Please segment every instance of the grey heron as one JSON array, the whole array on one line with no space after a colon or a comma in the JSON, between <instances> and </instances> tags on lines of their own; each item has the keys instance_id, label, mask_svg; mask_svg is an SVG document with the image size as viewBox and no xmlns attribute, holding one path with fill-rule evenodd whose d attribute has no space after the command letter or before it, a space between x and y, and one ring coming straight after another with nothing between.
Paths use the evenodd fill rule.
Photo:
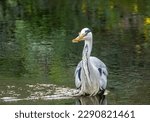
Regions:
<instances>
[{"instance_id":1,"label":"grey heron","mask_svg":"<svg viewBox=\"0 0 150 122\"><path fill-rule=\"evenodd\" d=\"M95 57L91 56L89 55L91 55L93 40L93 38L91 30L88 28L83 28L79 34L76 38L71 41L75 43L82 41L83 39L84 41L84 46L82 54L82 59L78 64L75 71L75 84L77 89L79 89L79 94L81 95L85 95L87 94L91 96L94 96L100 93L104 93L105 90L107 85L107 79L108 73L106 65L99 59Z\"/></svg>"}]
</instances>

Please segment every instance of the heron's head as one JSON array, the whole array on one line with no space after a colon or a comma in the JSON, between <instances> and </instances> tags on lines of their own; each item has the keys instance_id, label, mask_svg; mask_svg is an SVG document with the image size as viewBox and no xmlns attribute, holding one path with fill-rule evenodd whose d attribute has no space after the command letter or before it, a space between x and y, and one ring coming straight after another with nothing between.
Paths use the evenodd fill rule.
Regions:
<instances>
[{"instance_id":1,"label":"heron's head","mask_svg":"<svg viewBox=\"0 0 150 122\"><path fill-rule=\"evenodd\" d=\"M88 28L84 28L80 31L82 32L79 32L78 38L77 36L76 38L71 41L75 43L82 41L83 40L89 41L92 40L92 33L90 29Z\"/></svg>"}]
</instances>

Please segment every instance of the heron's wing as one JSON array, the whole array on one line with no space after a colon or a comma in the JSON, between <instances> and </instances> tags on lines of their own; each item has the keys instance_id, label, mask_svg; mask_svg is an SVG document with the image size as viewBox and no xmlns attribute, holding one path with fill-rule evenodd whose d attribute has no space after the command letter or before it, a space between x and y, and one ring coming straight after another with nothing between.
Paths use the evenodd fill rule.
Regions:
<instances>
[{"instance_id":1,"label":"heron's wing","mask_svg":"<svg viewBox=\"0 0 150 122\"><path fill-rule=\"evenodd\" d=\"M108 74L106 65L100 60L98 58L94 57L91 56L90 58L90 62L96 67L99 72L101 76L102 81L103 80L101 84L105 84L101 86L103 87L101 88L105 89L107 81L106 77L107 77ZM81 75L82 69L83 71L83 66L82 61L80 61L77 66L75 72L74 76L75 74L75 82L76 88L80 88L82 84L81 79L82 76Z\"/></svg>"},{"instance_id":2,"label":"heron's wing","mask_svg":"<svg viewBox=\"0 0 150 122\"><path fill-rule=\"evenodd\" d=\"M95 57L92 56L91 55L90 60L95 67L97 67L97 69L98 69L100 73L105 73L103 74L107 76L108 74L107 68L105 64L99 59Z\"/></svg>"},{"instance_id":3,"label":"heron's wing","mask_svg":"<svg viewBox=\"0 0 150 122\"><path fill-rule=\"evenodd\" d=\"M90 61L92 65L94 65L99 73L99 76L96 77L101 79L99 81L100 83L100 89L102 90L106 89L107 83L107 77L108 73L106 65L99 59L95 57L90 57Z\"/></svg>"},{"instance_id":4,"label":"heron's wing","mask_svg":"<svg viewBox=\"0 0 150 122\"><path fill-rule=\"evenodd\" d=\"M77 88L80 88L81 86L81 75L82 65L82 61L80 61L77 66L75 72L74 76L75 74L75 84Z\"/></svg>"}]
</instances>

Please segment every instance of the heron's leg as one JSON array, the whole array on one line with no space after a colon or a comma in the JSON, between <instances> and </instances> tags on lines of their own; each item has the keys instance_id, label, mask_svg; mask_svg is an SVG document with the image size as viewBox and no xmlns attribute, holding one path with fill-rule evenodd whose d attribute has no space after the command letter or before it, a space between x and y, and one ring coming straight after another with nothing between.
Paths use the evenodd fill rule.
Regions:
<instances>
[{"instance_id":1,"label":"heron's leg","mask_svg":"<svg viewBox=\"0 0 150 122\"><path fill-rule=\"evenodd\" d=\"M100 90L98 94L100 95L104 95L105 91L105 89L101 89L103 90Z\"/></svg>"},{"instance_id":2,"label":"heron's leg","mask_svg":"<svg viewBox=\"0 0 150 122\"><path fill-rule=\"evenodd\" d=\"M106 89L102 89L104 90L100 90L98 94L101 95L108 95L108 94L110 91Z\"/></svg>"}]
</instances>

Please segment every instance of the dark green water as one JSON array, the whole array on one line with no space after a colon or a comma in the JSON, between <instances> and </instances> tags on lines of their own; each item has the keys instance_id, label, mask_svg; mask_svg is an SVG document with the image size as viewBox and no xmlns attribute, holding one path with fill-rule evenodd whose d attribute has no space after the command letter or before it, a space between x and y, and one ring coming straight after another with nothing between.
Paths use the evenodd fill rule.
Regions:
<instances>
[{"instance_id":1,"label":"dark green water","mask_svg":"<svg viewBox=\"0 0 150 122\"><path fill-rule=\"evenodd\" d=\"M148 0L99 0L21 0L1 0L0 3L0 104L99 104L125 104L150 104L150 25L150 1ZM51 95L55 94L55 91L63 92L64 88L70 89L75 88L74 81L74 71L76 66L81 59L81 55L83 46L83 42L74 45L71 41L84 26L92 29L94 41L92 55L97 57L104 61L107 66L109 71L108 84L107 89L110 91L106 98L88 97L64 99L47 100L41 99L35 99L39 96ZM104 103L100 102L104 99ZM54 86L49 84L55 84ZM59 89L56 87L62 87Z\"/></svg>"}]
</instances>

